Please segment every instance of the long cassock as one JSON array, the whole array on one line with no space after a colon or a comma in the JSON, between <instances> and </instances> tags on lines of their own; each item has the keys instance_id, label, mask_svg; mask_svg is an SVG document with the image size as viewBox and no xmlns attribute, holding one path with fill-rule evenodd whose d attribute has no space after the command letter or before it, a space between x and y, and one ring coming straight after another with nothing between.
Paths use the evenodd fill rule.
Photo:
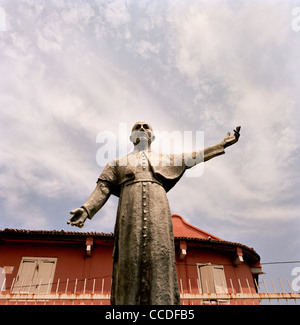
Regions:
<instances>
[{"instance_id":1,"label":"long cassock","mask_svg":"<svg viewBox=\"0 0 300 325\"><path fill-rule=\"evenodd\" d=\"M135 151L124 157L115 159L108 163L99 177L96 188L83 206L87 211L90 219L105 203L111 194L118 196L119 200L114 233L113 270L111 292L111 304L118 305L155 305L180 304L180 299L176 268L173 229L171 213L166 193L174 186L184 173L186 169L191 167L202 161L206 161L214 157L225 153L222 143L217 145L187 154L164 155L155 153L149 150L145 151Z\"/></svg>"}]
</instances>

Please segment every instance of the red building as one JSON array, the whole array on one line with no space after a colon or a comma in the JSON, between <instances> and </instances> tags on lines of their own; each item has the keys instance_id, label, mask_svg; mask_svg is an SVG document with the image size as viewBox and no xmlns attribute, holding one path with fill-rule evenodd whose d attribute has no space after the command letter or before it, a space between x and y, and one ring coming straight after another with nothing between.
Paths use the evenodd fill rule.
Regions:
<instances>
[{"instance_id":1,"label":"red building","mask_svg":"<svg viewBox=\"0 0 300 325\"><path fill-rule=\"evenodd\" d=\"M98 297L104 305L109 302L112 268L112 255L114 238L112 233L85 232L78 232L31 230L5 229L0 232L0 288L2 296L11 297L24 294L40 295L45 293L50 300L54 293L59 301L68 304L71 300L71 294L83 299L85 303L89 303ZM204 231L189 224L180 215L172 215L175 240L177 271L182 303L202 303L208 304L217 303L228 304L230 300L222 299L206 299L197 300L195 295L204 294L211 294L210 298L215 298L214 293L257 293L258 274L262 273L259 255L251 248L242 244L226 241ZM10 303L2 298L1 302ZM81 303L80 299L76 299L76 303ZM230 303L239 303L238 299ZM251 300L251 304L259 302Z\"/></svg>"}]
</instances>

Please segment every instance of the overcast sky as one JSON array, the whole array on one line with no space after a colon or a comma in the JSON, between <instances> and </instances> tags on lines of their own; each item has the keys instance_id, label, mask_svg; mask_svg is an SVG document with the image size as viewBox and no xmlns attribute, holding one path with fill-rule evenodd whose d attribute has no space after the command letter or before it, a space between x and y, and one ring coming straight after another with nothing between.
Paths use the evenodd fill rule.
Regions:
<instances>
[{"instance_id":1,"label":"overcast sky","mask_svg":"<svg viewBox=\"0 0 300 325\"><path fill-rule=\"evenodd\" d=\"M158 133L157 144L160 132L204 131L205 147L221 141L227 132L241 124L241 137L239 143L227 149L226 154L206 162L202 177L184 177L168 194L172 213L180 214L186 221L225 240L243 243L254 248L261 256L262 262L300 260L299 150L300 138L299 126L300 84L299 64L300 50L300 35L292 10L300 5L298 1L259 1L115 0L71 0L0 0L1 16L5 18L5 25L0 32L0 173L0 201L1 211L0 228L78 230L66 224L70 210L81 206L95 187L96 181L103 168L97 163L96 156L101 144L96 142L99 132L109 131L116 135L117 144L128 141L129 131L136 120L147 120ZM118 199L112 196L103 209L79 231L113 232ZM294 265L286 266L284 276L289 276ZM275 267L265 266L265 272L273 272ZM277 266L275 277L281 273L281 266Z\"/></svg>"}]
</instances>

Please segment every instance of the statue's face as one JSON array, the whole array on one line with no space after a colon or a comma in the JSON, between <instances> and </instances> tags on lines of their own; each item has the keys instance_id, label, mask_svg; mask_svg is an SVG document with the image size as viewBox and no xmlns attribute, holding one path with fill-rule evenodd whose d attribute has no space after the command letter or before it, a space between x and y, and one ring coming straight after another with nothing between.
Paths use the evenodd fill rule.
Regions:
<instances>
[{"instance_id":1,"label":"statue's face","mask_svg":"<svg viewBox=\"0 0 300 325\"><path fill-rule=\"evenodd\" d=\"M136 145L142 142L146 142L150 145L152 141L154 141L153 129L149 123L142 121L136 123L135 124L132 129L132 132L130 138L134 145Z\"/></svg>"}]
</instances>

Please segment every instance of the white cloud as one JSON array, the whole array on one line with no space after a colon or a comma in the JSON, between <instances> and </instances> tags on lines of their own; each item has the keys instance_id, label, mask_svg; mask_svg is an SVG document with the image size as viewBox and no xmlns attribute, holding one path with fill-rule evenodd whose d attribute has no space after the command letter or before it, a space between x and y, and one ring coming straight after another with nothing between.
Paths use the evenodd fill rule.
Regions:
<instances>
[{"instance_id":1,"label":"white cloud","mask_svg":"<svg viewBox=\"0 0 300 325\"><path fill-rule=\"evenodd\" d=\"M147 59L151 57L154 54L158 55L160 51L160 45L158 44L155 45L150 43L150 42L143 40L138 43L137 51L143 58Z\"/></svg>"},{"instance_id":2,"label":"white cloud","mask_svg":"<svg viewBox=\"0 0 300 325\"><path fill-rule=\"evenodd\" d=\"M103 9L105 18L110 24L113 28L117 28L125 24L129 23L130 19L130 14L128 13L128 9L126 4L127 2L123 0L116 0L118 1L113 1L106 3L105 4Z\"/></svg>"},{"instance_id":3,"label":"white cloud","mask_svg":"<svg viewBox=\"0 0 300 325\"><path fill-rule=\"evenodd\" d=\"M62 45L64 40L64 37L62 31L62 24L58 22L59 16L56 14L54 14L50 16L43 22L42 27L37 30L37 45L40 50L47 53L51 51L59 51L62 49Z\"/></svg>"},{"instance_id":4,"label":"white cloud","mask_svg":"<svg viewBox=\"0 0 300 325\"><path fill-rule=\"evenodd\" d=\"M128 40L131 38L131 34L128 25L131 21L131 16L128 10L128 6L127 1L122 0L108 1L101 1L96 0L98 15L95 20L96 22L95 27L95 31L97 39L108 38L113 41L115 39L124 39Z\"/></svg>"},{"instance_id":5,"label":"white cloud","mask_svg":"<svg viewBox=\"0 0 300 325\"><path fill-rule=\"evenodd\" d=\"M274 217L284 214L285 208L280 209L276 202L291 196L284 194L295 190L299 184L289 169L295 168L295 153L299 148L299 135L296 124L298 114L295 106L290 100L295 97L295 87L287 88L288 76L292 73L291 66L294 51L293 34L290 29L290 4L286 3L270 6L265 2L248 2L233 10L228 4L217 2L205 2L187 5L183 2L177 3L172 6L168 19L174 31L169 40L175 54L175 61L177 68L195 90L194 104L201 107L201 117L207 126L206 135L222 126L228 127L242 124L241 138L240 143L224 158L219 158L215 164L220 168L219 177L212 176L204 185L211 198L205 192L201 209L206 209L206 214L215 209L217 218L227 213L231 214L247 202L252 203L256 208L257 214L254 218L270 218L265 212L271 204L281 213L275 213ZM189 193L189 204L195 198L193 206L197 204L197 194ZM298 208L292 208L289 214L292 219L298 215ZM222 199L222 192L229 196L228 203ZM220 201L220 209L214 205L218 197ZM227 160L234 160L232 166L226 166ZM247 212L242 209L241 215ZM187 211L193 209L186 206ZM255 207L250 212L254 213Z\"/></svg>"},{"instance_id":6,"label":"white cloud","mask_svg":"<svg viewBox=\"0 0 300 325\"><path fill-rule=\"evenodd\" d=\"M89 23L90 23L91 19L95 16L95 12L90 3L82 0L83 1L70 1L66 3L63 4L60 11L60 15L65 23L71 25L73 29L75 26L80 29ZM56 1L55 4L58 5L59 1Z\"/></svg>"}]
</instances>

